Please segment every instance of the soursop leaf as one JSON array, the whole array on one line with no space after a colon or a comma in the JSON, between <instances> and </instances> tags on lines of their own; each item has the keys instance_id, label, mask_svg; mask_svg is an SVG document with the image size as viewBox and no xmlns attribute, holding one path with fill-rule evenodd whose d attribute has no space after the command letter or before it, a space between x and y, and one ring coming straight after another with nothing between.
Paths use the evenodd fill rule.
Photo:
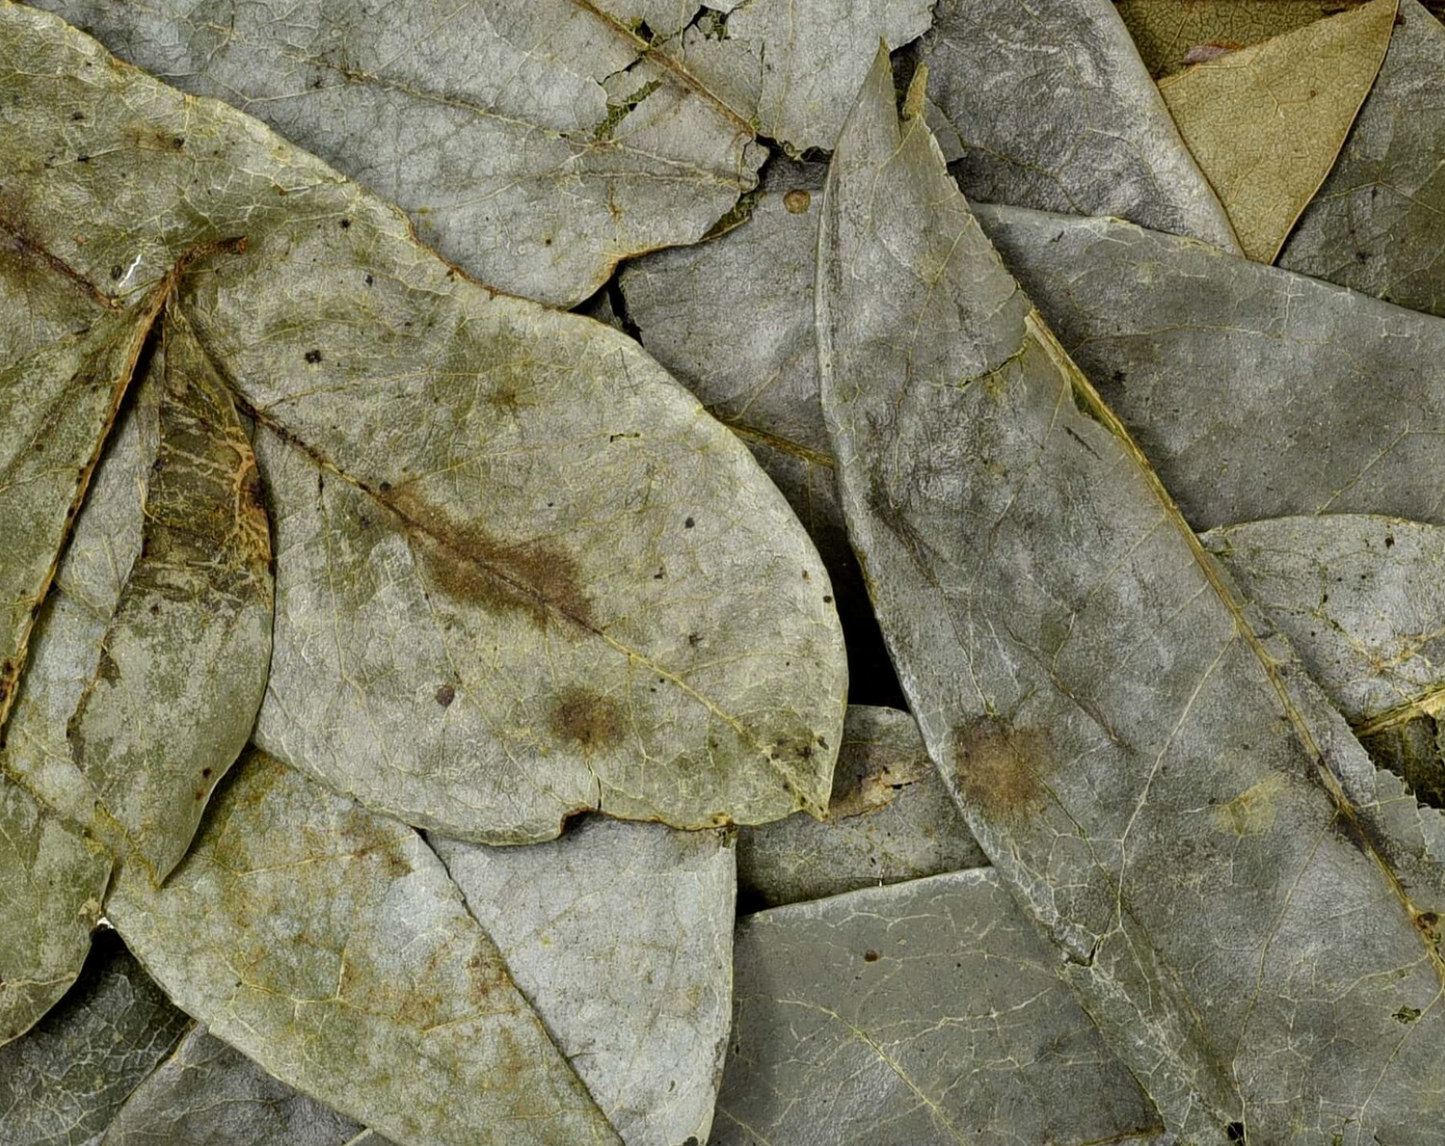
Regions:
<instances>
[{"instance_id":1,"label":"soursop leaf","mask_svg":"<svg viewBox=\"0 0 1445 1146\"><path fill-rule=\"evenodd\" d=\"M431 836L428 840L463 893L468 909L493 939L513 977L627 1146L674 1146L687 1140L708 1141L731 1015L732 941L736 879L733 844L719 831L685 833L661 826L588 818L554 841L523 848L496 848Z\"/></svg>"},{"instance_id":2,"label":"soursop leaf","mask_svg":"<svg viewBox=\"0 0 1445 1146\"><path fill-rule=\"evenodd\" d=\"M1429 1097L1418 1090L1445 1042L1437 1000L1444 970L1431 930L1445 896L1433 847L1438 821L1397 822L1398 782L1375 769L1279 640L1261 636L1120 423L1053 337L980 231L921 118L916 86L899 121L887 58L880 56L835 151L823 213L817 298L822 394L851 535L872 573L875 604L931 754L953 787L967 822L1017 900L1061 954L1060 970L1174 1132L1201 1142L1328 1143L1345 1132L1402 1143L1427 1142Z\"/></svg>"},{"instance_id":3,"label":"soursop leaf","mask_svg":"<svg viewBox=\"0 0 1445 1146\"><path fill-rule=\"evenodd\" d=\"M1272 264L1293 227L1326 178L1381 67L1393 30L1398 0L1376 0L1329 18L1199 64L1161 80L1158 88L1186 143L1223 203L1246 256Z\"/></svg>"},{"instance_id":4,"label":"soursop leaf","mask_svg":"<svg viewBox=\"0 0 1445 1146\"><path fill-rule=\"evenodd\" d=\"M1361 0L1243 0L1116 0L1116 7L1151 75L1158 77L1183 70L1189 66L1298 29L1335 14Z\"/></svg>"},{"instance_id":5,"label":"soursop leaf","mask_svg":"<svg viewBox=\"0 0 1445 1146\"><path fill-rule=\"evenodd\" d=\"M1011 0L940 0L934 27L919 44L917 56L928 69L928 95L938 119L952 134L951 170L969 197L1084 215L1116 215L1156 229L1189 235L1231 250L1238 250L1227 214L1186 147L1111 0L1045 0L1024 5Z\"/></svg>"},{"instance_id":6,"label":"soursop leaf","mask_svg":"<svg viewBox=\"0 0 1445 1146\"><path fill-rule=\"evenodd\" d=\"M119 265L132 292L162 278L186 255L173 303L239 408L256 420L255 449L273 515L277 611L269 686L255 730L256 743L381 811L460 837L503 843L554 837L566 815L585 809L690 827L764 821L825 803L844 710L845 655L825 569L790 509L740 444L628 339L596 323L482 289L418 246L403 215L226 105L188 98L109 58L93 41L34 8L0 7L0 72L18 110L1 146L28 235L94 285ZM84 234L37 205L71 202ZM90 162L45 165L45 155L82 150Z\"/></svg>"}]
</instances>

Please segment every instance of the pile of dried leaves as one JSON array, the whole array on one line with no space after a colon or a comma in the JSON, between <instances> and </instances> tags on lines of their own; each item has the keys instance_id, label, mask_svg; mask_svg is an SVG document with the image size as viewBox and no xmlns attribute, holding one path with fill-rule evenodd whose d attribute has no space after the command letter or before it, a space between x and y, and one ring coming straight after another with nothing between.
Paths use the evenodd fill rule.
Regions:
<instances>
[{"instance_id":1,"label":"pile of dried leaves","mask_svg":"<svg viewBox=\"0 0 1445 1146\"><path fill-rule=\"evenodd\" d=\"M1445 1134L1445 430L1445 27L1417 0L415 0L355 5L325 0L0 0L0 1144L833 1146L1430 1145Z\"/></svg>"}]
</instances>

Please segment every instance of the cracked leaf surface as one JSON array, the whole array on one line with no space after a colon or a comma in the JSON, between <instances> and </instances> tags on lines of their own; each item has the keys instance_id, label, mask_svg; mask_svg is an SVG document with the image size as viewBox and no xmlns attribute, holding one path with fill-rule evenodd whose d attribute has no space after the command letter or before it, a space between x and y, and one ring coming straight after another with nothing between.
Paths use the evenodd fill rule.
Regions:
<instances>
[{"instance_id":1,"label":"cracked leaf surface","mask_svg":"<svg viewBox=\"0 0 1445 1146\"><path fill-rule=\"evenodd\" d=\"M1389 773L1378 774L1278 639L1261 637L1118 421L1059 346L980 231L920 117L898 118L886 59L879 60L835 152L824 209L818 292L822 394L852 538L875 575L875 603L931 754L953 786L966 820L1016 898L1062 955L1061 971L1174 1131L1202 1142L1332 1143L1335 1137L1425 1143L1433 1097L1415 1085L1442 1053L1441 962L1427 925L1441 903L1438 817L1423 814Z\"/></svg>"},{"instance_id":2,"label":"cracked leaf surface","mask_svg":"<svg viewBox=\"0 0 1445 1146\"><path fill-rule=\"evenodd\" d=\"M658 825L632 824L589 818L555 841L524 848L494 848L430 836L429 840L464 895L469 910L496 943L516 982L623 1141L630 1146L674 1146L687 1140L708 1141L730 1019L735 875L734 847L720 831L684 833Z\"/></svg>"},{"instance_id":3,"label":"cracked leaf surface","mask_svg":"<svg viewBox=\"0 0 1445 1146\"><path fill-rule=\"evenodd\" d=\"M517 988L493 942L472 918L442 865L418 835L396 821L376 816L257 751L239 763L217 793L194 847L161 891L126 871L111 894L107 910L132 949L177 1003L277 1077L389 1137L412 1143L615 1143L619 1141Z\"/></svg>"},{"instance_id":4,"label":"cracked leaf surface","mask_svg":"<svg viewBox=\"0 0 1445 1146\"><path fill-rule=\"evenodd\" d=\"M111 931L99 933L80 977L61 1002L23 1038L0 1049L0 1141L17 1146L93 1146L129 1094L163 1060L189 1023L185 1015L170 1003Z\"/></svg>"},{"instance_id":5,"label":"cracked leaf surface","mask_svg":"<svg viewBox=\"0 0 1445 1146\"><path fill-rule=\"evenodd\" d=\"M1295 223L1328 174L1379 71L1392 35L1397 0L1375 1L1198 65L1160 80L1159 90L1185 141L1223 203L1246 256L1272 264Z\"/></svg>"},{"instance_id":6,"label":"cracked leaf surface","mask_svg":"<svg viewBox=\"0 0 1445 1146\"><path fill-rule=\"evenodd\" d=\"M921 42L918 57L928 68L927 95L962 148L951 170L969 197L1084 215L1116 215L1159 230L1190 235L1231 250L1238 249L1226 213L1184 143L1110 0L940 0L934 27Z\"/></svg>"},{"instance_id":7,"label":"cracked leaf surface","mask_svg":"<svg viewBox=\"0 0 1445 1146\"><path fill-rule=\"evenodd\" d=\"M20 105L36 108L3 141L25 203L65 199L88 221L83 245L53 216L35 209L23 217L38 241L96 283L119 264L136 288L167 273L180 254L213 243L187 270L176 293L202 351L259 425L255 447L273 510L277 611L271 678L255 737L260 745L380 809L467 838L516 841L554 837L563 816L583 808L689 826L763 821L824 803L843 712L844 661L825 570L789 508L741 446L625 337L597 324L483 290L416 245L401 214L227 106L183 96L111 60L91 41L32 8L0 9L0 65ZM47 167L36 160L83 130L91 162ZM144 186L126 180L143 161Z\"/></svg>"},{"instance_id":8,"label":"cracked leaf surface","mask_svg":"<svg viewBox=\"0 0 1445 1146\"><path fill-rule=\"evenodd\" d=\"M1019 913L994 872L976 869L767 910L740 920L737 938L735 1026L712 1145L875 1143L879 1146L1009 1146L1157 1141L1157 1115L1052 969L1056 958Z\"/></svg>"}]
</instances>

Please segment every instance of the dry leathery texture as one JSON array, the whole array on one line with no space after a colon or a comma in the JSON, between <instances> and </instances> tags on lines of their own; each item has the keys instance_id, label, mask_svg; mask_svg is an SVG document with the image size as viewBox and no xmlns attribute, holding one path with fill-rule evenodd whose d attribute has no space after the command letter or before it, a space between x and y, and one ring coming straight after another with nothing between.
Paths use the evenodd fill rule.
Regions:
<instances>
[{"instance_id":1,"label":"dry leathery texture","mask_svg":"<svg viewBox=\"0 0 1445 1146\"><path fill-rule=\"evenodd\" d=\"M273 515L277 605L271 680L257 730L258 743L380 809L460 837L515 841L554 837L565 814L587 807L684 826L763 821L825 803L843 711L845 656L826 572L794 515L742 446L625 336L591 321L483 290L416 244L402 215L228 106L186 97L110 60L94 42L33 8L0 7L0 74L21 113L0 144L24 203L64 199L86 223L83 245L39 208L24 221L91 280L122 260L135 287L164 275L180 255L211 241L180 281L177 298L208 358L260 425L255 444ZM50 168L34 160L61 145L56 105L83 117L91 162Z\"/></svg>"},{"instance_id":2,"label":"dry leathery texture","mask_svg":"<svg viewBox=\"0 0 1445 1146\"><path fill-rule=\"evenodd\" d=\"M6 559L0 566L0 731L14 701L15 686L23 668L33 621L53 578L57 562L149 330L159 298L140 306L103 315L84 331L59 339L0 369L0 536L7 539Z\"/></svg>"},{"instance_id":3,"label":"dry leathery texture","mask_svg":"<svg viewBox=\"0 0 1445 1146\"><path fill-rule=\"evenodd\" d=\"M425 241L481 278L511 292L568 306L585 298L606 280L618 259L659 246L695 241L751 187L765 153L747 120L689 77L652 64L630 21L632 4L595 5L581 0L491 0L460 6L434 0L352 6L344 12L323 0L274 9L266 5L164 0L158 3L45 0L42 6L89 30L121 56L194 94L225 98L407 210Z\"/></svg>"},{"instance_id":4,"label":"dry leathery texture","mask_svg":"<svg viewBox=\"0 0 1445 1146\"><path fill-rule=\"evenodd\" d=\"M664 44L661 50L679 61L730 106L745 116L762 136L781 142L793 153L831 147L862 77L881 39L898 48L920 37L931 24L935 0L740 0L707 0L706 6L676 42Z\"/></svg>"},{"instance_id":5,"label":"dry leathery texture","mask_svg":"<svg viewBox=\"0 0 1445 1146\"><path fill-rule=\"evenodd\" d=\"M1419 800L1440 807L1445 793L1445 765L1436 718L1445 703L1445 673L1440 664L1445 648L1445 602L1441 590L1441 569L1445 562L1445 531L1435 526L1362 514L1257 521L1211 531L1200 539L1228 567L1240 587L1290 639L1309 672L1353 726L1376 761L1403 776Z\"/></svg>"},{"instance_id":6,"label":"dry leathery texture","mask_svg":"<svg viewBox=\"0 0 1445 1146\"><path fill-rule=\"evenodd\" d=\"M816 899L869 886L893 883L985 865L989 862L973 839L929 757L913 717L902 710L852 705L848 711L827 820L819 821L800 813L771 824L740 830L737 845L739 894L749 905L770 907Z\"/></svg>"},{"instance_id":7,"label":"dry leathery texture","mask_svg":"<svg viewBox=\"0 0 1445 1146\"><path fill-rule=\"evenodd\" d=\"M1445 322L1311 279L1219 253L1206 246L1109 220L1091 220L978 206L979 221L1065 348L1129 429L1192 525L1201 530L1239 522L1316 513L1374 513L1445 524L1445 492L1438 441L1445 430L1445 399L1438 381L1445 350Z\"/></svg>"},{"instance_id":8,"label":"dry leathery texture","mask_svg":"<svg viewBox=\"0 0 1445 1146\"><path fill-rule=\"evenodd\" d=\"M1116 0L1116 7L1151 75L1158 77L1180 71L1191 64L1284 34L1338 13L1363 0Z\"/></svg>"},{"instance_id":9,"label":"dry leathery texture","mask_svg":"<svg viewBox=\"0 0 1445 1146\"><path fill-rule=\"evenodd\" d=\"M875 604L931 755L953 784L966 820L1016 899L1060 953L1059 970L1174 1132L1193 1142L1327 1146L1376 1140L1407 1146L1433 1141L1431 1076L1445 1043L1441 961L1427 926L1442 900L1439 816L1422 814L1394 776L1376 771L1278 637L1260 632L1211 558L1202 550L1122 426L1062 350L992 249L956 189L920 115L898 120L886 58L868 80L835 152L823 211L818 292L822 400L838 463L850 534L872 572Z\"/></svg>"},{"instance_id":10,"label":"dry leathery texture","mask_svg":"<svg viewBox=\"0 0 1445 1146\"><path fill-rule=\"evenodd\" d=\"M164 385L159 411L159 448L145 500L143 546L103 641L97 672L71 721L70 737L77 764L159 882L184 855L212 790L245 746L264 694L270 658L273 592L268 521L254 455L230 397L181 315L170 307L164 319Z\"/></svg>"},{"instance_id":11,"label":"dry leathery texture","mask_svg":"<svg viewBox=\"0 0 1445 1146\"><path fill-rule=\"evenodd\" d=\"M734 848L721 831L683 833L661 826L587 818L557 840L524 848L497 848L428 837L464 896L469 910L496 943L513 978L627 1146L675 1146L689 1140L708 1141L730 1019L735 878Z\"/></svg>"},{"instance_id":12,"label":"dry leathery texture","mask_svg":"<svg viewBox=\"0 0 1445 1146\"><path fill-rule=\"evenodd\" d=\"M901 703L859 568L848 542L837 502L834 469L817 400L817 371L812 298L821 179L813 183L804 171L791 187L758 195L747 221L709 243L652 254L625 266L618 279L629 317L642 344L718 418L741 438L787 498L813 538L827 566L847 639L851 700L864 703ZM793 171L802 165L773 162L767 171Z\"/></svg>"},{"instance_id":13,"label":"dry leathery texture","mask_svg":"<svg viewBox=\"0 0 1445 1146\"><path fill-rule=\"evenodd\" d=\"M471 916L439 860L416 833L393 820L374 815L258 751L242 759L217 791L191 852L161 890L125 868L106 904L110 917L142 962L178 1004L276 1077L391 1138L417 1144L617 1143L617 1138L511 979L496 947Z\"/></svg>"},{"instance_id":14,"label":"dry leathery texture","mask_svg":"<svg viewBox=\"0 0 1445 1146\"><path fill-rule=\"evenodd\" d=\"M113 931L99 932L80 977L61 1002L23 1038L0 1049L0 1141L10 1146L94 1146L132 1090L165 1058L188 1024L186 1016L173 1005L128 952Z\"/></svg>"},{"instance_id":15,"label":"dry leathery texture","mask_svg":"<svg viewBox=\"0 0 1445 1146\"><path fill-rule=\"evenodd\" d=\"M0 1045L21 1036L65 993L81 971L113 865L104 850L66 822L48 812L29 792L0 774Z\"/></svg>"},{"instance_id":16,"label":"dry leathery texture","mask_svg":"<svg viewBox=\"0 0 1445 1146\"><path fill-rule=\"evenodd\" d=\"M1416 0L1401 0L1396 26L1383 65L1330 174L1301 217L1279 257L1279 265L1342 284L1417 310L1445 315L1445 283L1436 253L1440 243L1440 216L1445 204L1445 186L1440 179L1438 157L1445 142L1445 119L1438 113L1445 104L1445 27Z\"/></svg>"},{"instance_id":17,"label":"dry leathery texture","mask_svg":"<svg viewBox=\"0 0 1445 1146\"><path fill-rule=\"evenodd\" d=\"M1223 203L1245 255L1262 262L1273 263L1295 223L1328 174L1379 71L1393 32L1397 0L1374 0L1327 19L1201 63L1161 80L1158 87L1185 141Z\"/></svg>"},{"instance_id":18,"label":"dry leathery texture","mask_svg":"<svg viewBox=\"0 0 1445 1146\"><path fill-rule=\"evenodd\" d=\"M1231 250L1238 249L1226 213L1184 144L1110 0L939 0L934 27L921 42L918 55L928 68L928 97L956 137L962 154L950 168L969 197L1084 215L1116 215L1156 229L1193 236Z\"/></svg>"},{"instance_id":19,"label":"dry leathery texture","mask_svg":"<svg viewBox=\"0 0 1445 1146\"><path fill-rule=\"evenodd\" d=\"M994 872L974 869L762 911L740 921L737 934L734 1026L712 1146L871 1144L875 1146L1083 1146L1087 1143L1154 1141L1160 1131L1157 1116L1139 1087L1112 1055L1054 970L1055 955L1020 914Z\"/></svg>"},{"instance_id":20,"label":"dry leathery texture","mask_svg":"<svg viewBox=\"0 0 1445 1146\"><path fill-rule=\"evenodd\" d=\"M269 1075L234 1048L209 1034L204 1027L192 1024L166 1060L138 1085L115 1115L98 1146L350 1146L360 1140L364 1127ZM390 1146L378 1135L364 1139L371 1146Z\"/></svg>"}]
</instances>

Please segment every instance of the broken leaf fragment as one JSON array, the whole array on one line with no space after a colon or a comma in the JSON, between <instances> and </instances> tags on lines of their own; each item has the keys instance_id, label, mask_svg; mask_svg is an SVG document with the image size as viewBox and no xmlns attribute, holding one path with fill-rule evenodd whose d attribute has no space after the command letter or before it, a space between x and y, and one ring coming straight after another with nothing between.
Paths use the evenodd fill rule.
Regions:
<instances>
[{"instance_id":1,"label":"broken leaf fragment","mask_svg":"<svg viewBox=\"0 0 1445 1146\"><path fill-rule=\"evenodd\" d=\"M1261 637L1118 420L1068 358L982 234L920 116L898 118L887 60L880 57L835 151L823 212L818 291L822 401L836 453L849 532L871 571L875 605L928 746L995 869L1062 958L1059 965L1112 1050L1142 1080L1169 1130L1197 1142L1254 1141L1325 1146L1347 1132L1405 1144L1430 1142L1432 1097L1417 1088L1445 1047L1441 962L1425 920L1439 911L1438 823L1421 824L1398 863L1394 840L1408 835L1371 793L1400 808L1398 781L1375 770L1318 693L1282 660L1288 645ZM1253 792L1248 815L1220 818L1220 808ZM1421 1013L1405 1030L1395 1016L1406 1007Z\"/></svg>"},{"instance_id":2,"label":"broken leaf fragment","mask_svg":"<svg viewBox=\"0 0 1445 1146\"><path fill-rule=\"evenodd\" d=\"M1014 0L940 0L934 25L915 51L928 70L927 94L941 123L946 123L958 153L950 169L970 198L1085 215L1116 215L1159 230L1192 236L1231 250L1238 249L1225 211L1185 145L1111 0L1046 0L1025 5Z\"/></svg>"},{"instance_id":3,"label":"broken leaf fragment","mask_svg":"<svg viewBox=\"0 0 1445 1146\"><path fill-rule=\"evenodd\" d=\"M510 978L496 947L466 909L440 861L410 828L367 811L255 751L238 764L219 791L191 852L162 890L128 870L112 892L107 908L122 936L176 1002L275 1076L393 1139L441 1144L618 1143L617 1137ZM426 1070L398 1069L420 1059Z\"/></svg>"},{"instance_id":4,"label":"broken leaf fragment","mask_svg":"<svg viewBox=\"0 0 1445 1146\"><path fill-rule=\"evenodd\" d=\"M1397 0L1374 0L1329 18L1199 64L1161 80L1158 87L1184 139L1222 201L1246 256L1265 263L1273 263L1293 226L1329 172L1380 69L1395 23Z\"/></svg>"},{"instance_id":5,"label":"broken leaf fragment","mask_svg":"<svg viewBox=\"0 0 1445 1146\"><path fill-rule=\"evenodd\" d=\"M663 826L588 818L554 841L523 848L495 848L431 836L428 840L465 897L468 908L496 944L515 980L626 1146L674 1146L687 1140L708 1141L731 1014L732 948L735 890L734 846L720 831L683 833Z\"/></svg>"},{"instance_id":6,"label":"broken leaf fragment","mask_svg":"<svg viewBox=\"0 0 1445 1146\"><path fill-rule=\"evenodd\" d=\"M468 839L515 842L555 837L565 816L589 808L691 828L767 820L825 803L844 709L845 656L825 570L792 511L741 445L627 338L595 323L482 289L419 246L402 214L225 104L189 99L130 68L116 67L93 41L34 8L0 7L0 72L19 110L1 145L27 231L88 282L104 282L119 264L139 290L203 243L212 244L186 267L174 296L206 361L257 425L255 449L273 516L277 610L270 680L255 734L258 744L379 810ZM84 238L38 206L60 196L87 222ZM82 145L90 161L49 167L35 157Z\"/></svg>"},{"instance_id":7,"label":"broken leaf fragment","mask_svg":"<svg viewBox=\"0 0 1445 1146\"><path fill-rule=\"evenodd\" d=\"M738 928L734 1027L712 1146L750 1146L758 1141L810 1146L855 1142L891 1146L1010 1146L1022 1142L1082 1146L1087 1143L1153 1141L1161 1129L1147 1096L1112 1055L1053 969L1054 956L1017 910L995 872L985 869L943 875L767 910L741 920Z\"/></svg>"}]
</instances>

